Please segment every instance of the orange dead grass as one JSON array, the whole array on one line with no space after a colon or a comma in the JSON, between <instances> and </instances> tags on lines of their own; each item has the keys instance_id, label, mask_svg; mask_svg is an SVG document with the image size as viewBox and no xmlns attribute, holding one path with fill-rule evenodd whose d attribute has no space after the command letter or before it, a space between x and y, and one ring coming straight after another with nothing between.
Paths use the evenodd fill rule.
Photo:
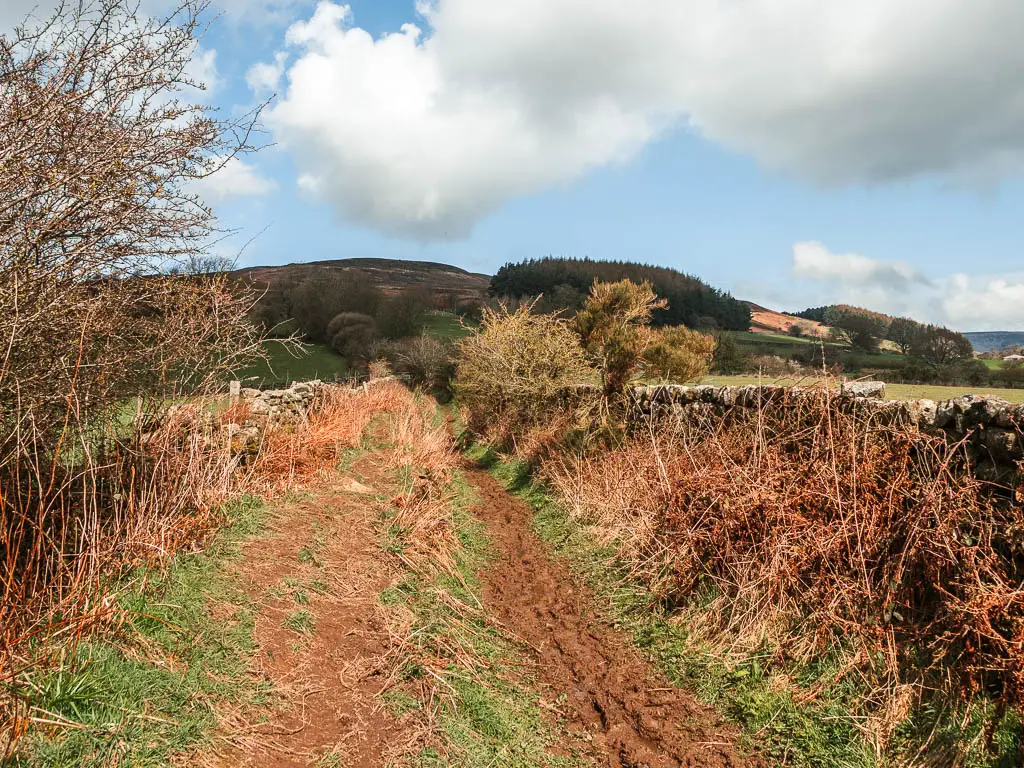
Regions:
<instances>
[{"instance_id":1,"label":"orange dead grass","mask_svg":"<svg viewBox=\"0 0 1024 768\"><path fill-rule=\"evenodd\" d=\"M397 411L405 405L407 390L400 383L387 381L372 384L366 390L341 387L329 387L321 390L311 408L308 418L291 427L267 431L262 437L258 452L248 470L243 483L250 492L277 493L312 481L321 473L335 465L342 451L357 447L368 425L380 414Z\"/></svg>"},{"instance_id":2,"label":"orange dead grass","mask_svg":"<svg viewBox=\"0 0 1024 768\"><path fill-rule=\"evenodd\" d=\"M779 659L810 661L836 652L848 659L843 675L856 674L876 687L865 706L869 711L906 706L906 685L913 685L921 701L938 692L956 700L982 693L1009 706L1024 708L1024 597L1022 581L1024 509L990 490L965 471L962 450L909 428L880 425L834 408L825 392L821 409L764 411L725 423L700 421L675 429L651 430L599 455L563 457L546 461L542 470L572 514L606 543L614 543L635 577L649 584L655 599L669 606L685 606L704 599L696 632L725 641L735 654L773 647Z\"/></svg>"}]
</instances>

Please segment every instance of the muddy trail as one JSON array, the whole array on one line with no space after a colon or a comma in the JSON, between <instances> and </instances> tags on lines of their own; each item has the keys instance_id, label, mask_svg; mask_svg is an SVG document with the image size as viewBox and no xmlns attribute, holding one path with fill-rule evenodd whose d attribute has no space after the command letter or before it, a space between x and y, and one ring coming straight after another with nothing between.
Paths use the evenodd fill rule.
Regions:
<instances>
[{"instance_id":1,"label":"muddy trail","mask_svg":"<svg viewBox=\"0 0 1024 768\"><path fill-rule=\"evenodd\" d=\"M750 766L765 766L764 761L743 754L736 746L737 730L723 723L717 713L670 683L641 658L622 633L610 627L598 611L594 595L550 551L531 529L532 510L527 503L509 494L488 472L471 467L466 474L481 499L472 512L486 523L492 542L492 561L482 574L484 604L512 635L531 649L542 681L561 697L568 720L592 736L591 757L596 764L624 768L647 765L652 768Z\"/></svg>"},{"instance_id":2,"label":"muddy trail","mask_svg":"<svg viewBox=\"0 0 1024 768\"><path fill-rule=\"evenodd\" d=\"M188 765L268 767L275 766L359 767L420 765L425 733L414 717L393 715L385 702L396 674L393 659L405 641L393 630L379 601L382 592L403 581L403 568L383 553L378 535L381 505L390 485L383 455L368 452L311 494L275 507L268 531L246 544L235 575L257 607L250 674L270 684L274 699L255 711L220 709L220 748L190 757ZM744 754L736 745L739 734L710 709L671 684L637 653L624 633L610 626L593 594L531 529L533 510L475 464L462 470L476 500L468 511L485 526L489 543L487 560L478 571L480 604L489 625L497 627L521 652L521 659L508 662L533 671L523 677L511 668L504 678L547 712L545 728L553 734L550 754L575 765L633 768L763 766L762 760Z\"/></svg>"},{"instance_id":3,"label":"muddy trail","mask_svg":"<svg viewBox=\"0 0 1024 768\"><path fill-rule=\"evenodd\" d=\"M382 560L373 525L378 512L372 502L373 484L381 479L382 471L372 457L364 457L349 471L307 497L277 506L266 534L247 543L236 575L259 608L253 631L257 651L251 662L251 675L270 681L276 694L272 706L254 712L222 713L222 735L227 747L188 764L266 768L290 766L381 766L391 764L408 738L406 724L389 714L380 699L387 687L387 664L391 641L377 611L378 593L389 585L396 574Z\"/></svg>"}]
</instances>

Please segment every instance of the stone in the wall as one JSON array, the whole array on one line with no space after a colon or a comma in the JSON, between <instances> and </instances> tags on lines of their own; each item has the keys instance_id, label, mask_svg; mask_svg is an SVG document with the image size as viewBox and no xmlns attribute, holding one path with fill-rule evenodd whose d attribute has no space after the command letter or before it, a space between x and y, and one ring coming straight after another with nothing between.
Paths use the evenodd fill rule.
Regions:
<instances>
[{"instance_id":1,"label":"stone in the wall","mask_svg":"<svg viewBox=\"0 0 1024 768\"><path fill-rule=\"evenodd\" d=\"M840 394L847 397L860 398L884 398L886 390L886 386L885 382L875 381L856 381L854 382L844 382L841 386Z\"/></svg>"},{"instance_id":2,"label":"stone in the wall","mask_svg":"<svg viewBox=\"0 0 1024 768\"><path fill-rule=\"evenodd\" d=\"M1024 444L1018 432L997 428L984 430L984 443L996 463L1007 464L1024 459Z\"/></svg>"},{"instance_id":3,"label":"stone in the wall","mask_svg":"<svg viewBox=\"0 0 1024 768\"><path fill-rule=\"evenodd\" d=\"M920 399L910 403L911 416L914 422L919 425L922 429L928 429L936 425L938 405L935 401L927 399Z\"/></svg>"}]
</instances>

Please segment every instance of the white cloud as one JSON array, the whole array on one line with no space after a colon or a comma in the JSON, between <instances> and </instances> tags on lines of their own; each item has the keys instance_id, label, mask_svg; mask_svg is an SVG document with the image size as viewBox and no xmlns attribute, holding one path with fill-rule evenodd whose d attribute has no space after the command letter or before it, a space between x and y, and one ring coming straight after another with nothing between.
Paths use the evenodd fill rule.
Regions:
<instances>
[{"instance_id":1,"label":"white cloud","mask_svg":"<svg viewBox=\"0 0 1024 768\"><path fill-rule=\"evenodd\" d=\"M278 52L273 62L269 63L258 63L252 66L246 73L246 80L249 86L256 94L261 95L278 90L288 56L285 52Z\"/></svg>"},{"instance_id":2,"label":"white cloud","mask_svg":"<svg viewBox=\"0 0 1024 768\"><path fill-rule=\"evenodd\" d=\"M927 284L927 280L921 273L906 264L880 261L857 254L833 254L820 242L801 242L793 246L793 271L796 276L816 280L830 281L853 286L879 286L897 290L906 288L914 283Z\"/></svg>"},{"instance_id":3,"label":"white cloud","mask_svg":"<svg viewBox=\"0 0 1024 768\"><path fill-rule=\"evenodd\" d=\"M947 279L940 302L944 316L950 325L967 330L1024 330L1024 273L1005 276L970 276L956 273Z\"/></svg>"},{"instance_id":4,"label":"white cloud","mask_svg":"<svg viewBox=\"0 0 1024 768\"><path fill-rule=\"evenodd\" d=\"M512 89L463 87L451 83L429 41L423 42L419 28L406 24L400 32L375 40L361 29L349 27L349 8L322 2L311 20L291 26L286 40L303 51L288 71L288 92L265 116L278 141L296 155L303 175L303 189L315 189L332 201L343 218L422 239L466 236L474 222L512 197L572 179L591 166L629 157L653 135L653 128L643 116L628 113L610 99L600 98L542 115Z\"/></svg>"},{"instance_id":5,"label":"white cloud","mask_svg":"<svg viewBox=\"0 0 1024 768\"><path fill-rule=\"evenodd\" d=\"M891 314L944 325L964 331L1003 330L1024 330L1024 273L997 275L976 275L956 274L929 278L904 264L873 259L857 254L833 254L820 242L804 242L793 246L792 274L797 280L788 281L783 292L780 286L749 286L755 295L759 293L771 304L778 304L780 299L790 304L821 305L833 303L845 303Z\"/></svg>"},{"instance_id":6,"label":"white cloud","mask_svg":"<svg viewBox=\"0 0 1024 768\"><path fill-rule=\"evenodd\" d=\"M196 192L209 203L221 203L233 198L249 196L263 196L273 192L278 188L275 181L260 175L254 166L246 163L236 156L231 158L218 171L196 183Z\"/></svg>"},{"instance_id":7,"label":"white cloud","mask_svg":"<svg viewBox=\"0 0 1024 768\"><path fill-rule=\"evenodd\" d=\"M376 39L356 26L349 7L322 1L311 18L291 26L285 39L296 55L287 72L288 89L267 118L280 141L295 153L301 168L344 219L424 239L463 236L477 220L512 197L577 178L591 168L632 158L644 144L680 124L769 165L824 183L882 182L925 174L995 180L1024 170L1024 46L1019 46L1024 4L1005 0L863 0L857 3L824 3L816 0L559 0L421 0L415 5L427 29L410 26Z\"/></svg>"}]
</instances>

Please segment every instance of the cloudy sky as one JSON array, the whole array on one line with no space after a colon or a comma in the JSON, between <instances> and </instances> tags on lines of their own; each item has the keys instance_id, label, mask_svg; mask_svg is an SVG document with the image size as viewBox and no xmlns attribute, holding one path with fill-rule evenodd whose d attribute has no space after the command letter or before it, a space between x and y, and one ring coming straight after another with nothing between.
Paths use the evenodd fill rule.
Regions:
<instances>
[{"instance_id":1,"label":"cloudy sky","mask_svg":"<svg viewBox=\"0 0 1024 768\"><path fill-rule=\"evenodd\" d=\"M861 0L857 3L784 0L354 0L347 4L298 0L218 0L223 13L204 40L196 66L212 84L209 98L233 111L273 96L264 121L274 146L225 170L206 192L225 222L256 238L241 257L245 265L362 256L437 260L488 273L507 261L550 254L638 260L680 268L744 298L782 310L842 301L971 330L1024 328L1024 4L1015 0ZM8 23L25 3L0 0L0 23Z\"/></svg>"}]
</instances>

